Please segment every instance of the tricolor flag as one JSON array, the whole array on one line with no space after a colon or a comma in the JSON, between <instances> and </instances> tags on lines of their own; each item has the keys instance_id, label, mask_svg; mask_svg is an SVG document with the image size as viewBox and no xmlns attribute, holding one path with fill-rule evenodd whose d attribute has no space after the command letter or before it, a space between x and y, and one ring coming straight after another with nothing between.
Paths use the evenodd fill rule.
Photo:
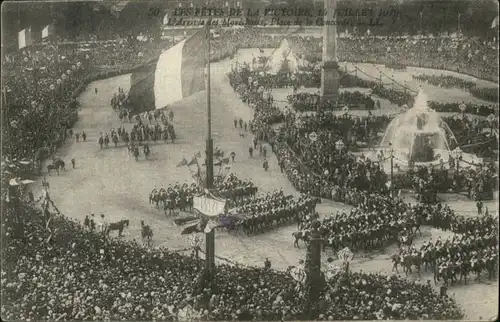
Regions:
<instances>
[{"instance_id":1,"label":"tricolor flag","mask_svg":"<svg viewBox=\"0 0 500 322\"><path fill-rule=\"evenodd\" d=\"M20 31L18 34L18 43L19 49L21 49L27 46L31 45L31 27L30 27Z\"/></svg>"},{"instance_id":2,"label":"tricolor flag","mask_svg":"<svg viewBox=\"0 0 500 322\"><path fill-rule=\"evenodd\" d=\"M42 40L43 39L47 38L53 35L54 33L54 25L52 24L50 24L46 26L42 29L41 38L42 36Z\"/></svg>"},{"instance_id":3,"label":"tricolor flag","mask_svg":"<svg viewBox=\"0 0 500 322\"><path fill-rule=\"evenodd\" d=\"M169 49L163 52L159 57L132 74L131 79L131 88L129 92L131 103L131 108L138 112L146 110L159 109L166 107L168 105L181 100L195 93L205 89L204 69L205 69L208 45L208 28L204 28L188 39L181 42Z\"/></svg>"}]
</instances>

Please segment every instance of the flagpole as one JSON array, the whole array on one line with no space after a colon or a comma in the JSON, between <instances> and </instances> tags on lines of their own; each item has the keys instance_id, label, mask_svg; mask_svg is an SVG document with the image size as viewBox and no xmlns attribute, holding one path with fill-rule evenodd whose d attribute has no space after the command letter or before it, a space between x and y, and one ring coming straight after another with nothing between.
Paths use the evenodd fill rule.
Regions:
<instances>
[{"instance_id":1,"label":"flagpole","mask_svg":"<svg viewBox=\"0 0 500 322\"><path fill-rule=\"evenodd\" d=\"M207 129L206 152L206 189L213 189L213 145L211 119L211 105L210 58L211 45L210 29L211 20L208 18L208 23L205 28L205 37L207 37L206 68L206 75L207 79L206 88L207 114ZM213 229L205 234L206 253L205 266L205 273L207 285L211 288L215 286L213 282L215 274L215 233Z\"/></svg>"}]
</instances>

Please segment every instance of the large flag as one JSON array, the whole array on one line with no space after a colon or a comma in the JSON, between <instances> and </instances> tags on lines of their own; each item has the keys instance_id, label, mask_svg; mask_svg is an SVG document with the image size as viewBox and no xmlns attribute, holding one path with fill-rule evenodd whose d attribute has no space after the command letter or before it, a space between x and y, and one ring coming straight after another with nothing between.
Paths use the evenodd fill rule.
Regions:
<instances>
[{"instance_id":1,"label":"large flag","mask_svg":"<svg viewBox=\"0 0 500 322\"><path fill-rule=\"evenodd\" d=\"M492 22L491 28L496 28L499 24L499 16L497 16Z\"/></svg>"},{"instance_id":2,"label":"large flag","mask_svg":"<svg viewBox=\"0 0 500 322\"><path fill-rule=\"evenodd\" d=\"M42 33L41 35L42 39L48 38L54 34L54 25L52 24L50 24L46 26L42 29Z\"/></svg>"},{"instance_id":3,"label":"large flag","mask_svg":"<svg viewBox=\"0 0 500 322\"><path fill-rule=\"evenodd\" d=\"M31 45L31 28L32 27L21 30L18 34L18 43L19 49L21 49L27 46Z\"/></svg>"},{"instance_id":4,"label":"large flag","mask_svg":"<svg viewBox=\"0 0 500 322\"><path fill-rule=\"evenodd\" d=\"M168 105L181 100L195 93L205 89L205 84L204 71L206 63L206 56L208 45L207 28L204 28L188 39L181 42L164 52L156 59L145 65L139 70L133 73L131 77L131 88L129 92L131 103L131 108L137 111L160 109Z\"/></svg>"}]
</instances>

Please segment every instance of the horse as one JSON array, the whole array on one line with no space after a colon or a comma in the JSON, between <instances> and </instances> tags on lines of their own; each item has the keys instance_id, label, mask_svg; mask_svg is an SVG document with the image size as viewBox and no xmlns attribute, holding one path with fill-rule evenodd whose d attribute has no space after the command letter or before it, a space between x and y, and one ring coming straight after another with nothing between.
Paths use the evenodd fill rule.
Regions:
<instances>
[{"instance_id":1,"label":"horse","mask_svg":"<svg viewBox=\"0 0 500 322\"><path fill-rule=\"evenodd\" d=\"M150 192L149 197L149 204L152 205L154 201L155 203L156 201L156 205L158 206L158 202L155 200L157 200L156 196L157 198L158 193L157 189L154 189Z\"/></svg>"},{"instance_id":2,"label":"horse","mask_svg":"<svg viewBox=\"0 0 500 322\"><path fill-rule=\"evenodd\" d=\"M309 231L298 231L300 232L296 232L292 233L292 235L295 239L294 244L294 248L300 248L299 245L299 241L302 240L303 240L305 244L307 244L309 240Z\"/></svg>"},{"instance_id":3,"label":"horse","mask_svg":"<svg viewBox=\"0 0 500 322\"><path fill-rule=\"evenodd\" d=\"M391 256L391 260L393 264L392 271L394 271L394 270L399 274L398 268L398 264L402 264L402 260L400 255L398 254L394 254Z\"/></svg>"},{"instance_id":4,"label":"horse","mask_svg":"<svg viewBox=\"0 0 500 322\"><path fill-rule=\"evenodd\" d=\"M412 266L415 266L417 270L418 275L420 276L422 263L422 258L420 257L420 253L417 253L413 254L406 254L402 256L402 265L404 268L404 270L407 277L411 272L412 274Z\"/></svg>"},{"instance_id":5,"label":"horse","mask_svg":"<svg viewBox=\"0 0 500 322\"><path fill-rule=\"evenodd\" d=\"M153 232L149 225L145 225L143 220L141 220L141 235L144 242L148 245L150 245L153 236Z\"/></svg>"},{"instance_id":6,"label":"horse","mask_svg":"<svg viewBox=\"0 0 500 322\"><path fill-rule=\"evenodd\" d=\"M56 171L59 176L59 167L55 164L51 164L47 165L47 170L50 177L50 171L52 170L56 170Z\"/></svg>"},{"instance_id":7,"label":"horse","mask_svg":"<svg viewBox=\"0 0 500 322\"><path fill-rule=\"evenodd\" d=\"M167 208L168 210L168 215L175 215L176 204L175 201L170 198L165 198L163 199L164 207L164 212L166 216L167 214Z\"/></svg>"},{"instance_id":8,"label":"horse","mask_svg":"<svg viewBox=\"0 0 500 322\"><path fill-rule=\"evenodd\" d=\"M62 159L58 158L53 161L53 164L57 167L63 169L61 170L65 170L65 163Z\"/></svg>"},{"instance_id":9,"label":"horse","mask_svg":"<svg viewBox=\"0 0 500 322\"><path fill-rule=\"evenodd\" d=\"M110 223L106 228L106 235L109 236L110 231L118 230L118 236L121 237L122 235L123 230L126 226L128 229L129 225L129 220L121 220L121 221L114 223Z\"/></svg>"}]
</instances>

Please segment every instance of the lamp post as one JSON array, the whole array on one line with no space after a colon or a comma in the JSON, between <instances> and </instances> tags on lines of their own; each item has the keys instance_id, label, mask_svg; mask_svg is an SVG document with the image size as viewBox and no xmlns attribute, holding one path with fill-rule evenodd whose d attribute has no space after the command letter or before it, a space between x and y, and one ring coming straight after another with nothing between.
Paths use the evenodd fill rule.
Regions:
<instances>
[{"instance_id":1,"label":"lamp post","mask_svg":"<svg viewBox=\"0 0 500 322\"><path fill-rule=\"evenodd\" d=\"M391 180L390 189L390 193L391 197L393 197L394 183L394 168L393 164L394 154L394 150L392 147L392 143L389 143L390 151L389 149L390 155L390 182Z\"/></svg>"},{"instance_id":2,"label":"lamp post","mask_svg":"<svg viewBox=\"0 0 500 322\"><path fill-rule=\"evenodd\" d=\"M461 147L457 147L457 148L453 150L453 155L455 156L456 162L456 176L458 176L459 170L459 162L462 158L463 151L459 148Z\"/></svg>"},{"instance_id":3,"label":"lamp post","mask_svg":"<svg viewBox=\"0 0 500 322\"><path fill-rule=\"evenodd\" d=\"M211 20L206 25L205 29L207 40L206 65L206 91L207 113L207 128L206 151L206 178L205 187L208 191L213 188L213 141L212 136L211 113L211 101L210 78L210 53L211 49L210 40L210 30ZM215 231L212 229L205 233L206 254L205 267L206 281L211 286L215 273Z\"/></svg>"},{"instance_id":4,"label":"lamp post","mask_svg":"<svg viewBox=\"0 0 500 322\"><path fill-rule=\"evenodd\" d=\"M308 303L307 308L310 318L315 317L317 314L318 304L322 281L321 280L321 235L320 231L321 223L316 219L312 224L312 228L311 241L309 245L306 261L306 277L308 293Z\"/></svg>"},{"instance_id":5,"label":"lamp post","mask_svg":"<svg viewBox=\"0 0 500 322\"><path fill-rule=\"evenodd\" d=\"M345 146L344 142L341 139L339 140L335 143L335 146L336 150L340 153L338 154L342 153L342 149L343 150Z\"/></svg>"},{"instance_id":6,"label":"lamp post","mask_svg":"<svg viewBox=\"0 0 500 322\"><path fill-rule=\"evenodd\" d=\"M462 102L459 106L459 108L462 114L462 117L465 121L465 113L467 106Z\"/></svg>"},{"instance_id":7,"label":"lamp post","mask_svg":"<svg viewBox=\"0 0 500 322\"><path fill-rule=\"evenodd\" d=\"M420 32L423 36L423 12L420 12Z\"/></svg>"},{"instance_id":8,"label":"lamp post","mask_svg":"<svg viewBox=\"0 0 500 322\"><path fill-rule=\"evenodd\" d=\"M493 134L493 130L494 124L496 118L494 114L490 114L487 118L488 123L489 121L490 129L490 138Z\"/></svg>"}]
</instances>

